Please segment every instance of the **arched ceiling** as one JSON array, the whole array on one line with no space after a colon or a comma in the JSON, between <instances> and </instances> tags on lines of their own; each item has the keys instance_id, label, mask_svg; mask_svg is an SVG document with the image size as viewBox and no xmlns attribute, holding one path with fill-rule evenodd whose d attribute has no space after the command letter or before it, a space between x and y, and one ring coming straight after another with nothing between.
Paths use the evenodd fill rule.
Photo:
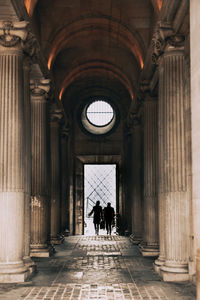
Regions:
<instances>
[{"instance_id":1,"label":"arched ceiling","mask_svg":"<svg viewBox=\"0 0 200 300\"><path fill-rule=\"evenodd\" d=\"M120 99L129 97L130 102L134 99L134 95L138 87L138 83L141 71L143 68L146 55L151 38L153 28L162 5L162 0L64 0L24 0L27 11L37 29L38 36L42 50L55 83L57 94L60 100L66 104L74 98L76 94L81 94L81 90L87 89L94 93L94 86L103 91L111 90L113 94L121 93Z\"/></svg>"}]
</instances>

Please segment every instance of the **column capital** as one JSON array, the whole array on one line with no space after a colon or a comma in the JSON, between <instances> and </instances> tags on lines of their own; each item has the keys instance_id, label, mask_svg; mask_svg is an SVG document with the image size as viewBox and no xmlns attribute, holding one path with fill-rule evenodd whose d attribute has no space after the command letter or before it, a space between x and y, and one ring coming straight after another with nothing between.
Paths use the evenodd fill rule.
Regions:
<instances>
[{"instance_id":1,"label":"column capital","mask_svg":"<svg viewBox=\"0 0 200 300\"><path fill-rule=\"evenodd\" d=\"M24 21L18 22L4 21L0 21L0 45L2 45L4 47L14 47L22 41L24 42L26 40L28 33L27 29L28 23L29 22Z\"/></svg>"},{"instance_id":2,"label":"column capital","mask_svg":"<svg viewBox=\"0 0 200 300\"><path fill-rule=\"evenodd\" d=\"M60 123L63 118L63 113L62 109L56 108L51 108L50 111L50 119L51 123Z\"/></svg>"},{"instance_id":3,"label":"column capital","mask_svg":"<svg viewBox=\"0 0 200 300\"><path fill-rule=\"evenodd\" d=\"M152 40L153 53L152 54L152 60L154 64L158 64L159 63L159 59L162 55L163 53L176 50L183 50L184 42L185 38L183 35L179 35L175 34L172 27L170 23L166 23L159 22L157 25L157 29L154 34Z\"/></svg>"},{"instance_id":4,"label":"column capital","mask_svg":"<svg viewBox=\"0 0 200 300\"><path fill-rule=\"evenodd\" d=\"M61 128L61 137L64 138L68 138L69 134L69 126L66 124L64 124Z\"/></svg>"},{"instance_id":5,"label":"column capital","mask_svg":"<svg viewBox=\"0 0 200 300\"><path fill-rule=\"evenodd\" d=\"M37 96L47 96L48 91L49 93L50 87L50 80L48 79L39 79L41 80L36 81L38 80L30 80L30 88L32 95Z\"/></svg>"},{"instance_id":6,"label":"column capital","mask_svg":"<svg viewBox=\"0 0 200 300\"><path fill-rule=\"evenodd\" d=\"M131 131L141 126L143 117L143 102L139 101L136 101L135 106L134 104L128 115L127 122L128 133L131 133Z\"/></svg>"},{"instance_id":7,"label":"column capital","mask_svg":"<svg viewBox=\"0 0 200 300\"><path fill-rule=\"evenodd\" d=\"M34 34L29 30L28 31L27 36L24 42L23 43L23 50L25 54L34 61L36 61L39 55L40 49L39 43L38 42Z\"/></svg>"}]
</instances>

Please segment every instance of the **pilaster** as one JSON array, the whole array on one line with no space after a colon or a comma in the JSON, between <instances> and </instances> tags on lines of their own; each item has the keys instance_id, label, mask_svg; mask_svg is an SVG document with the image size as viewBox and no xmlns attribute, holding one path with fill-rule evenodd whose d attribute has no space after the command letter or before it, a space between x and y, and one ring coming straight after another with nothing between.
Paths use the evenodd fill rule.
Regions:
<instances>
[{"instance_id":1,"label":"pilaster","mask_svg":"<svg viewBox=\"0 0 200 300\"><path fill-rule=\"evenodd\" d=\"M157 187L157 124L157 103L156 99L152 98L148 95L145 100L144 105L144 238L140 248L141 252L143 256L158 256L159 252L158 247L158 210Z\"/></svg>"},{"instance_id":2,"label":"pilaster","mask_svg":"<svg viewBox=\"0 0 200 300\"><path fill-rule=\"evenodd\" d=\"M32 185L31 208L31 256L40 257L49 257L52 249L49 245L50 217L50 210L49 187L50 178L48 170L49 161L48 160L48 150L47 119L47 104L46 95L49 90L49 80L44 79L37 82L32 80L30 85L31 91L31 120L32 142Z\"/></svg>"},{"instance_id":3,"label":"pilaster","mask_svg":"<svg viewBox=\"0 0 200 300\"><path fill-rule=\"evenodd\" d=\"M61 110L52 108L50 112L50 127L51 161L51 231L50 229L51 243L54 244L58 244L62 243L63 239L61 232L61 194L60 171L60 121L63 116Z\"/></svg>"},{"instance_id":4,"label":"pilaster","mask_svg":"<svg viewBox=\"0 0 200 300\"><path fill-rule=\"evenodd\" d=\"M0 22L0 115L0 163L1 167L0 174L0 253L1 260L0 265L0 282L24 282L27 278L29 274L29 268L25 266L23 261L24 247L24 190L25 192L24 182L25 170L23 162L24 156L24 142L23 138L24 128L24 117L23 113L24 109L23 92L23 52L22 45L27 36L27 22Z\"/></svg>"}]
</instances>

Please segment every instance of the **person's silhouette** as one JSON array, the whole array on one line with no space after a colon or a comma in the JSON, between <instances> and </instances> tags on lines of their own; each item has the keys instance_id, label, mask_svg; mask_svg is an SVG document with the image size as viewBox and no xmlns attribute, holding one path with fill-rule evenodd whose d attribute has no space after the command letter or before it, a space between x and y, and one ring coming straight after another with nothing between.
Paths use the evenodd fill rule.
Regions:
<instances>
[{"instance_id":1,"label":"person's silhouette","mask_svg":"<svg viewBox=\"0 0 200 300\"><path fill-rule=\"evenodd\" d=\"M94 206L92 210L89 214L90 217L93 213L94 214L93 216L93 220L95 231L95 232L98 236L99 232L99 228L102 217L102 207L100 205L100 201L97 201L95 206Z\"/></svg>"},{"instance_id":2,"label":"person's silhouette","mask_svg":"<svg viewBox=\"0 0 200 300\"><path fill-rule=\"evenodd\" d=\"M114 209L115 208L111 207L111 203L109 201L107 204L107 207L104 208L104 218L106 226L107 234L110 234L111 236L112 228L112 223L114 219L114 213L115 215Z\"/></svg>"}]
</instances>

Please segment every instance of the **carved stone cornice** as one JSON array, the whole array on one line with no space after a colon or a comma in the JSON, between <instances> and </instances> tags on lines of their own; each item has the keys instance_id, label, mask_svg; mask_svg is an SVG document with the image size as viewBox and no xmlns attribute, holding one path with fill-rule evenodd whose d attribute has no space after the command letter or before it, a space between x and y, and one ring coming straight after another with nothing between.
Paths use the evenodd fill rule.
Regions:
<instances>
[{"instance_id":1,"label":"carved stone cornice","mask_svg":"<svg viewBox=\"0 0 200 300\"><path fill-rule=\"evenodd\" d=\"M30 88L32 95L39 96L45 95L47 98L47 95L50 89L50 79L40 79L39 81L35 80L30 80Z\"/></svg>"},{"instance_id":2,"label":"carved stone cornice","mask_svg":"<svg viewBox=\"0 0 200 300\"><path fill-rule=\"evenodd\" d=\"M26 40L28 32L27 31L28 22L24 21L18 22L4 21L0 21L0 45L4 46L5 47L14 47L22 41L23 42Z\"/></svg>"}]
</instances>

